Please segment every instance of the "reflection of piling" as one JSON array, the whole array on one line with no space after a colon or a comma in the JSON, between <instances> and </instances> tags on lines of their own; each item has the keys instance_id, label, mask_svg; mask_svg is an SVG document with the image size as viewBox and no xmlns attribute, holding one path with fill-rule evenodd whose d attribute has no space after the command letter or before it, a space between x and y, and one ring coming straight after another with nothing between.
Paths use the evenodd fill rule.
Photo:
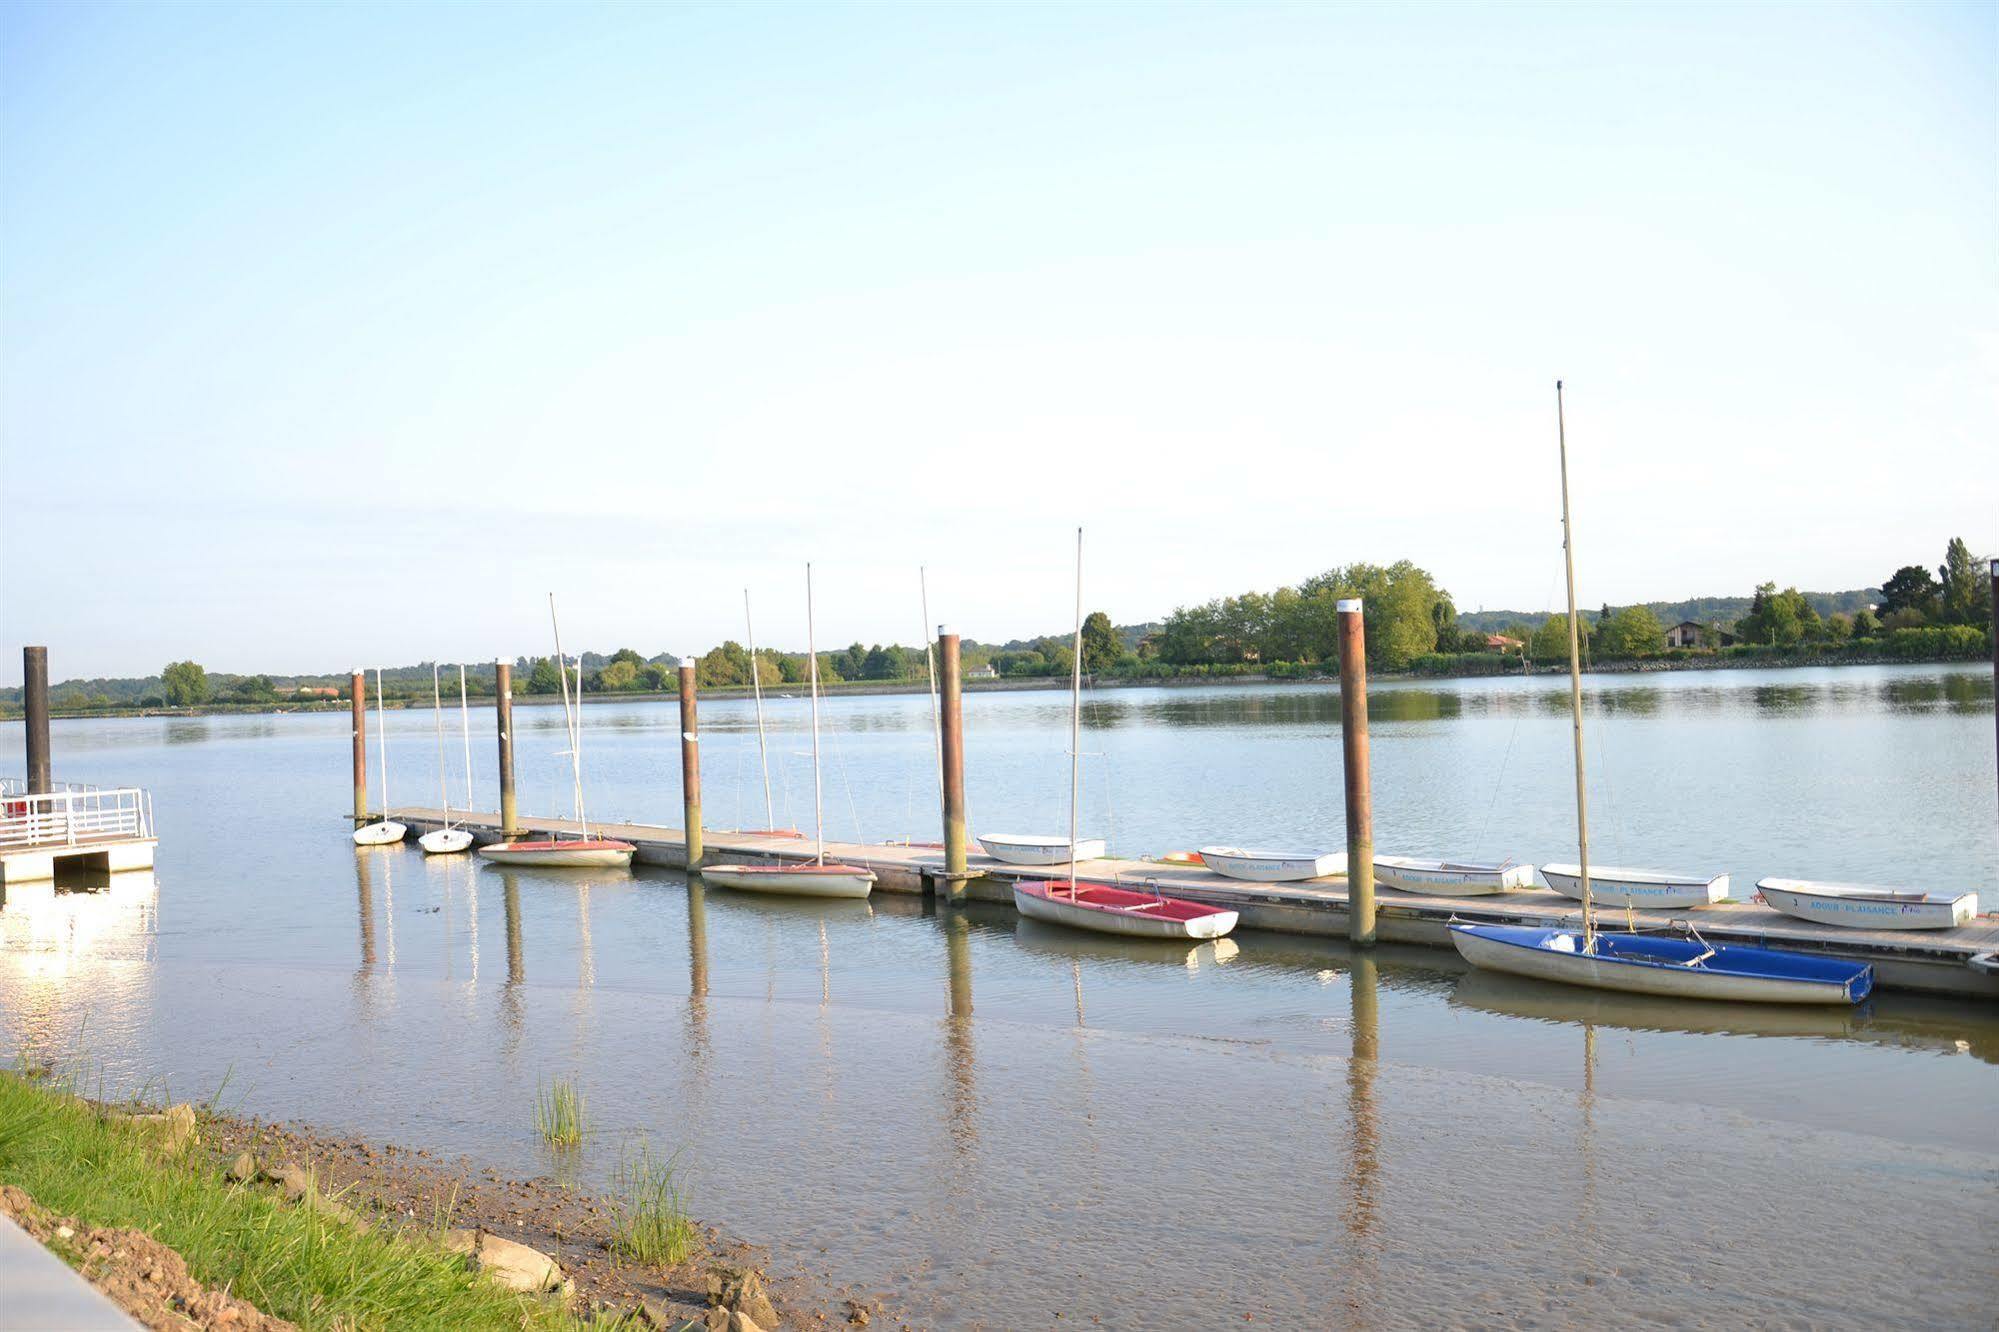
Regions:
<instances>
[{"instance_id":1,"label":"reflection of piling","mask_svg":"<svg viewBox=\"0 0 1999 1332\"><path fill-rule=\"evenodd\" d=\"M23 646L23 658L26 759L28 790L31 795L49 793L52 787L50 748L49 695L46 646Z\"/></svg>"},{"instance_id":2,"label":"reflection of piling","mask_svg":"<svg viewBox=\"0 0 1999 1332\"><path fill-rule=\"evenodd\" d=\"M940 740L942 772L943 827L947 892L952 897L962 896L967 872L967 834L965 804L960 636L939 629L939 672L941 683Z\"/></svg>"},{"instance_id":3,"label":"reflection of piling","mask_svg":"<svg viewBox=\"0 0 1999 1332\"><path fill-rule=\"evenodd\" d=\"M360 971L364 974L372 971L376 962L376 937L373 904L372 866L373 855L365 851L356 857L357 892L361 955Z\"/></svg>"},{"instance_id":4,"label":"reflection of piling","mask_svg":"<svg viewBox=\"0 0 1999 1332\"><path fill-rule=\"evenodd\" d=\"M500 832L502 840L513 840L519 836L519 832L513 761L511 663L501 661L496 663L496 699L500 816Z\"/></svg>"},{"instance_id":5,"label":"reflection of piling","mask_svg":"<svg viewBox=\"0 0 1999 1332\"><path fill-rule=\"evenodd\" d=\"M512 873L503 875L503 893L507 959L507 977L510 985L518 985L525 980L525 968L520 909L519 888Z\"/></svg>"},{"instance_id":6,"label":"reflection of piling","mask_svg":"<svg viewBox=\"0 0 1999 1332\"><path fill-rule=\"evenodd\" d=\"M1369 745L1367 723L1367 678L1364 623L1361 598L1338 600L1337 604L1348 865L1349 935L1354 944L1372 947L1376 937Z\"/></svg>"},{"instance_id":7,"label":"reflection of piling","mask_svg":"<svg viewBox=\"0 0 1999 1332\"><path fill-rule=\"evenodd\" d=\"M689 954L689 979L690 995L698 998L706 996L709 990L709 963L705 908L705 891L701 881L691 879L688 888Z\"/></svg>"},{"instance_id":8,"label":"reflection of piling","mask_svg":"<svg viewBox=\"0 0 1999 1332\"><path fill-rule=\"evenodd\" d=\"M942 921L947 951L948 992L945 1037L950 1080L950 1131L954 1146L962 1151L976 1144L977 1130L976 1062L972 1024L973 1000L968 920L962 913L948 913Z\"/></svg>"},{"instance_id":9,"label":"reflection of piling","mask_svg":"<svg viewBox=\"0 0 1999 1332\"><path fill-rule=\"evenodd\" d=\"M364 672L357 670L352 672L350 686L351 708L353 776L353 818L357 826L368 822L366 731L366 678Z\"/></svg>"},{"instance_id":10,"label":"reflection of piling","mask_svg":"<svg viewBox=\"0 0 1999 1332\"><path fill-rule=\"evenodd\" d=\"M1363 1276L1371 1278L1378 1213L1380 1126L1374 1092L1378 1066L1378 965L1372 953L1356 952L1352 960L1350 997L1352 1030L1351 1055L1348 1066L1348 1117L1351 1149L1350 1186L1344 1220L1348 1233L1355 1242L1353 1277L1364 1286Z\"/></svg>"},{"instance_id":11,"label":"reflection of piling","mask_svg":"<svg viewBox=\"0 0 1999 1332\"><path fill-rule=\"evenodd\" d=\"M680 721L683 798L683 820L687 865L690 870L699 868L703 858L702 811L699 768L696 663L691 657L680 662L678 674L679 710Z\"/></svg>"}]
</instances>

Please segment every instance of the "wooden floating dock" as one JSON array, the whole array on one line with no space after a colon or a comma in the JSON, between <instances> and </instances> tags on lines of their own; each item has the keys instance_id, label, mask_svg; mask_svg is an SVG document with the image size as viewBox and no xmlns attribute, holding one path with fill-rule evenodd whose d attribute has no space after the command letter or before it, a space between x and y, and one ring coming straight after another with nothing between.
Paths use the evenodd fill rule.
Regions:
<instances>
[{"instance_id":1,"label":"wooden floating dock","mask_svg":"<svg viewBox=\"0 0 1999 1332\"><path fill-rule=\"evenodd\" d=\"M1966 927L1927 931L1866 930L1819 925L1784 915L1760 904L1743 902L1673 912L1632 910L1628 918L1636 928L1665 930L1676 921L1688 922L1709 942L1780 947L1873 963L1880 988L1999 1000L1999 976L1970 966L1971 957L1999 950L1999 917L1985 914ZM1236 909L1245 929L1346 938L1349 930L1347 885L1343 876L1292 884L1256 884L1221 877L1197 866L1108 858L1080 863L1078 878L1130 886L1152 884L1175 897ZM1376 900L1377 936L1384 941L1450 948L1448 921L1581 928L1580 903L1542 889L1455 899L1383 889ZM943 852L933 845L827 843L827 857L874 870L879 891L921 895L948 889ZM813 857L810 840L706 829L703 849L710 864L725 857L756 863L798 863ZM685 870L688 861L683 831L659 825L592 821L592 833L633 843L636 862ZM1020 867L973 855L968 866L975 874L954 897L1011 904L1014 881L1056 877L1063 867ZM401 808L390 816L410 827L412 838L444 825L444 812L434 808ZM481 845L499 839L500 819L491 813L453 814L453 823L467 828ZM578 832L572 819L520 817L523 833ZM1600 923L1622 926L1628 913L1612 908L1598 912Z\"/></svg>"}]
</instances>

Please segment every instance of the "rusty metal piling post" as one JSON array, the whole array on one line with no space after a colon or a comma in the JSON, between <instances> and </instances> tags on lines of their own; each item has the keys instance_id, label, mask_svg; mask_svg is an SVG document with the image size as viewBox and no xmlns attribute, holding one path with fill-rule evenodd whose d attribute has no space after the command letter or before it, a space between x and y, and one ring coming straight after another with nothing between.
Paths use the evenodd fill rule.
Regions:
<instances>
[{"instance_id":1,"label":"rusty metal piling post","mask_svg":"<svg viewBox=\"0 0 1999 1332\"><path fill-rule=\"evenodd\" d=\"M519 836L513 757L511 663L496 661L496 694L500 835L502 840L511 841Z\"/></svg>"},{"instance_id":2,"label":"rusty metal piling post","mask_svg":"<svg viewBox=\"0 0 1999 1332\"><path fill-rule=\"evenodd\" d=\"M367 783L366 694L366 677L364 671L354 670L350 682L353 778L353 820L357 827L369 822Z\"/></svg>"},{"instance_id":3,"label":"rusty metal piling post","mask_svg":"<svg viewBox=\"0 0 1999 1332\"><path fill-rule=\"evenodd\" d=\"M1371 790L1367 712L1367 676L1362 599L1354 598L1337 601L1346 826L1348 859L1349 937L1356 946L1372 946L1376 940L1376 914L1374 888Z\"/></svg>"},{"instance_id":4,"label":"rusty metal piling post","mask_svg":"<svg viewBox=\"0 0 1999 1332\"><path fill-rule=\"evenodd\" d=\"M680 718L684 820L683 825L688 867L690 871L699 869L704 854L698 744L697 689L696 658L686 656L680 663L678 671L679 713Z\"/></svg>"},{"instance_id":5,"label":"rusty metal piling post","mask_svg":"<svg viewBox=\"0 0 1999 1332\"><path fill-rule=\"evenodd\" d=\"M52 789L47 650L46 646L24 646L23 651L26 763L29 794L46 794Z\"/></svg>"},{"instance_id":6,"label":"rusty metal piling post","mask_svg":"<svg viewBox=\"0 0 1999 1332\"><path fill-rule=\"evenodd\" d=\"M1995 759L1999 762L1999 558L1993 558L1990 562L1991 595L1992 613L1990 628L1993 640L1993 661L1995 696L1994 723L1995 729ZM1995 778L1999 779L1999 768L1995 769ZM1995 779L1995 788L1999 788L1999 781Z\"/></svg>"},{"instance_id":7,"label":"rusty metal piling post","mask_svg":"<svg viewBox=\"0 0 1999 1332\"><path fill-rule=\"evenodd\" d=\"M942 809L947 897L961 898L967 878L967 827L965 797L960 636L940 625L938 640L940 691L940 741L942 772Z\"/></svg>"}]
</instances>

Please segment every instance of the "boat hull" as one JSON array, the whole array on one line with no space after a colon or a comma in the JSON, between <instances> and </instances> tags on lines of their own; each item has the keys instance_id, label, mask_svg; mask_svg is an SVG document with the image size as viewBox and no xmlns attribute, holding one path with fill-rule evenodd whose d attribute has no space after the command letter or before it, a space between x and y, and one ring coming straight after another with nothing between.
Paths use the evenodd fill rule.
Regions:
<instances>
[{"instance_id":1,"label":"boat hull","mask_svg":"<svg viewBox=\"0 0 1999 1332\"><path fill-rule=\"evenodd\" d=\"M1596 905L1643 908L1696 908L1720 902L1729 895L1730 881L1727 874L1704 879L1697 876L1654 873L1607 867L1601 871L1591 869L1591 898ZM1539 871L1551 890L1574 899L1581 899L1580 868L1573 865L1542 865Z\"/></svg>"},{"instance_id":2,"label":"boat hull","mask_svg":"<svg viewBox=\"0 0 1999 1332\"><path fill-rule=\"evenodd\" d=\"M1535 869L1532 865L1481 866L1417 860L1399 857L1375 857L1374 866L1376 884L1408 892L1436 896L1481 896L1519 890L1532 886Z\"/></svg>"},{"instance_id":3,"label":"boat hull","mask_svg":"<svg viewBox=\"0 0 1999 1332\"><path fill-rule=\"evenodd\" d=\"M699 872L704 883L741 891L826 899L864 899L869 896L876 880L874 873L865 867L841 865L725 865L704 866Z\"/></svg>"},{"instance_id":4,"label":"boat hull","mask_svg":"<svg viewBox=\"0 0 1999 1332\"><path fill-rule=\"evenodd\" d=\"M1135 938L1182 940L1218 939L1232 931L1239 917L1236 911L1100 885L1083 884L1072 901L1067 883L1015 883L1013 893L1016 909L1026 918L1100 933Z\"/></svg>"},{"instance_id":5,"label":"boat hull","mask_svg":"<svg viewBox=\"0 0 1999 1332\"><path fill-rule=\"evenodd\" d=\"M352 837L355 844L363 846L386 845L398 843L404 839L407 830L405 826L397 822L381 820L354 830Z\"/></svg>"},{"instance_id":6,"label":"boat hull","mask_svg":"<svg viewBox=\"0 0 1999 1332\"><path fill-rule=\"evenodd\" d=\"M1968 924L1977 912L1977 895L1968 893L1949 898L1941 895L1901 901L1885 892L1874 896L1863 893L1815 891L1801 881L1787 887L1774 880L1763 880L1757 886L1765 903L1781 913L1815 923L1852 928L1881 929L1946 929Z\"/></svg>"},{"instance_id":7,"label":"boat hull","mask_svg":"<svg viewBox=\"0 0 1999 1332\"><path fill-rule=\"evenodd\" d=\"M1684 998L1784 1004L1854 1004L1867 997L1873 985L1872 966L1773 950L1732 946L1708 947L1692 940L1624 934L1598 934L1599 954L1583 955L1578 931L1523 927L1459 924L1449 926L1453 944L1469 963L1489 970L1596 989Z\"/></svg>"},{"instance_id":8,"label":"boat hull","mask_svg":"<svg viewBox=\"0 0 1999 1332\"><path fill-rule=\"evenodd\" d=\"M428 855L462 853L472 847L472 835L462 828L445 828L431 831L418 839L421 849Z\"/></svg>"},{"instance_id":9,"label":"boat hull","mask_svg":"<svg viewBox=\"0 0 1999 1332\"><path fill-rule=\"evenodd\" d=\"M633 844L612 840L528 841L493 844L480 848L479 855L496 863L515 866L533 866L557 868L612 868L629 866L635 851Z\"/></svg>"},{"instance_id":10,"label":"boat hull","mask_svg":"<svg viewBox=\"0 0 1999 1332\"><path fill-rule=\"evenodd\" d=\"M1067 864L1072 858L1079 861L1104 858L1106 845L1102 839L1080 838L1076 840L1073 858L1068 838L1037 838L1009 835L988 835L977 838L989 857L1010 864L1033 866L1050 866Z\"/></svg>"},{"instance_id":11,"label":"boat hull","mask_svg":"<svg viewBox=\"0 0 1999 1332\"><path fill-rule=\"evenodd\" d=\"M1203 847L1199 853L1202 863L1212 871L1234 879L1258 882L1293 882L1344 874L1347 867L1346 852L1334 852L1321 854L1276 852L1219 847Z\"/></svg>"}]
</instances>

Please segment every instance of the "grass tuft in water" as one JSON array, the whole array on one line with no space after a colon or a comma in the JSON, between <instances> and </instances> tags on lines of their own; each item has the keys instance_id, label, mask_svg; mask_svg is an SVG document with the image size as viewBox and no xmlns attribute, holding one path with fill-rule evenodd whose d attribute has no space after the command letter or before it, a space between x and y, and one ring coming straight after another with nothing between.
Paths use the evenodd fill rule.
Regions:
<instances>
[{"instance_id":1,"label":"grass tuft in water","mask_svg":"<svg viewBox=\"0 0 1999 1332\"><path fill-rule=\"evenodd\" d=\"M554 1147L573 1147L579 1145L583 1137L584 1121L584 1101L573 1079L557 1079L553 1084L538 1091L534 1111L534 1124L537 1135Z\"/></svg>"},{"instance_id":2,"label":"grass tuft in water","mask_svg":"<svg viewBox=\"0 0 1999 1332\"><path fill-rule=\"evenodd\" d=\"M676 1175L678 1155L661 1159L643 1141L625 1153L616 1172L613 1185L612 1246L617 1253L640 1262L655 1265L671 1265L685 1261L695 1250L698 1237L694 1224L688 1216Z\"/></svg>"}]
</instances>

